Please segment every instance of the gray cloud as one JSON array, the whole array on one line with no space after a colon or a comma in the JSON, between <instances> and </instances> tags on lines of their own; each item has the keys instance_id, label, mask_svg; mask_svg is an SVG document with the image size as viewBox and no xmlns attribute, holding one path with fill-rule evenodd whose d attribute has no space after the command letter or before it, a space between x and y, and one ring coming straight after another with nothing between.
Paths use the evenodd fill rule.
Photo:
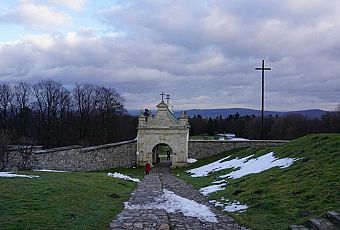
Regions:
<instances>
[{"instance_id":1,"label":"gray cloud","mask_svg":"<svg viewBox=\"0 0 340 230\"><path fill-rule=\"evenodd\" d=\"M171 94L176 108L241 107L260 108L261 73L253 69L259 66L263 57L273 70L266 74L266 109L271 110L288 110L314 108L334 109L339 100L340 76L339 56L340 40L340 3L332 0L327 4L323 1L275 1L271 2L258 0L224 1L213 0L199 3L193 1L124 1L124 5L114 5L104 10L100 10L96 16L109 27L109 31L119 31L118 35L107 34L101 35L91 28L82 29L77 32L63 35L41 35L24 37L17 41L0 45L0 74L0 81L25 79L34 82L44 78L50 78L61 81L65 84L88 81L113 86L125 96L128 108L153 107L159 100L159 92L165 91Z\"/></svg>"}]
</instances>

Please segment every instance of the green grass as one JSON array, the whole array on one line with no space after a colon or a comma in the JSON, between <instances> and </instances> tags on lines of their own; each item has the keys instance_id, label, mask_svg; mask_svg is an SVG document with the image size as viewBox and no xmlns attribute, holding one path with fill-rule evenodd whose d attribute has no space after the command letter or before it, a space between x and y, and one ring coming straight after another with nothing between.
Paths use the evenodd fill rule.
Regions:
<instances>
[{"instance_id":1,"label":"green grass","mask_svg":"<svg viewBox=\"0 0 340 230\"><path fill-rule=\"evenodd\" d=\"M315 217L324 215L327 211L334 210L340 210L340 134L321 134L317 135L309 135L290 142L284 146L260 149L241 149L223 153L201 160L187 168L175 169L173 173L193 184L197 189L208 185L220 175L226 174L228 170L212 173L205 177L195 178L190 177L185 171L214 161L232 154L231 158L247 156L253 154L259 156L274 150L276 156L280 158L288 157L293 158L300 158L293 165L285 169L273 168L257 174L252 174L236 179L228 180L229 184L224 190L211 194L208 199L219 199L223 197L233 200L237 200L244 204L250 205L247 211L242 213L228 213L241 223L255 229L288 229L289 225L294 224L302 224L308 219Z\"/></svg>"},{"instance_id":2,"label":"green grass","mask_svg":"<svg viewBox=\"0 0 340 230\"><path fill-rule=\"evenodd\" d=\"M110 222L123 208L123 202L129 198L131 193L136 188L136 183L119 179L108 177L106 172L68 173L36 172L27 171L19 173L31 175L39 175L40 178L0 178L0 229L89 229L107 229ZM112 172L120 172L134 177L143 178L143 168L135 169L113 169Z\"/></svg>"}]
</instances>

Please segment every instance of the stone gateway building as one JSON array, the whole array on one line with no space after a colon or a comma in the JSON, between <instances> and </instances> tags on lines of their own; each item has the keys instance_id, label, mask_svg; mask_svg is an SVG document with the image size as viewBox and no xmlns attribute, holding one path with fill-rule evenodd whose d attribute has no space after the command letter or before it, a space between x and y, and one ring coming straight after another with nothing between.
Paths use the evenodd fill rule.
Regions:
<instances>
[{"instance_id":1,"label":"stone gateway building","mask_svg":"<svg viewBox=\"0 0 340 230\"><path fill-rule=\"evenodd\" d=\"M139 119L137 138L137 165L144 166L147 162L154 164L159 161L159 151L161 147L169 147L167 151L170 156L170 160L173 166L178 167L186 165L188 157L188 148L189 130L188 119L184 111L178 119L177 119L166 103L162 100L157 106L157 112L155 116L146 116L142 113L140 114Z\"/></svg>"}]
</instances>

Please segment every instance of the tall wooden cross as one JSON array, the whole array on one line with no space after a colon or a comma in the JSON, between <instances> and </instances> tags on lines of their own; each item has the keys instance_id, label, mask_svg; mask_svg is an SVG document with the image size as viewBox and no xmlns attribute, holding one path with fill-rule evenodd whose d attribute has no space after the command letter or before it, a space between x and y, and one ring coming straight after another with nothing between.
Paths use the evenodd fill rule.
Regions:
<instances>
[{"instance_id":1,"label":"tall wooden cross","mask_svg":"<svg viewBox=\"0 0 340 230\"><path fill-rule=\"evenodd\" d=\"M164 101L164 95L167 95L163 93L165 92L163 92L160 94L162 97L162 101Z\"/></svg>"},{"instance_id":2,"label":"tall wooden cross","mask_svg":"<svg viewBox=\"0 0 340 230\"><path fill-rule=\"evenodd\" d=\"M265 62L266 61L262 60L262 67L256 67L255 70L261 70L262 72L262 100L261 117L261 137L263 140L264 136L264 74L266 70L271 70L271 68L267 67L265 67Z\"/></svg>"}]
</instances>

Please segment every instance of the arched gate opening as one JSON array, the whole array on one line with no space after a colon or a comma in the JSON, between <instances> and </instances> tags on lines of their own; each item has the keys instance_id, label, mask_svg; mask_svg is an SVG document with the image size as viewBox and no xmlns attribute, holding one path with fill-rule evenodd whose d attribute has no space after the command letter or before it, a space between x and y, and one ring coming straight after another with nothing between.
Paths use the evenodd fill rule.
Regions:
<instances>
[{"instance_id":1,"label":"arched gate opening","mask_svg":"<svg viewBox=\"0 0 340 230\"><path fill-rule=\"evenodd\" d=\"M152 163L155 164L163 162L170 163L171 163L172 156L173 152L172 148L168 145L164 143L160 143L153 147L152 152Z\"/></svg>"}]
</instances>

